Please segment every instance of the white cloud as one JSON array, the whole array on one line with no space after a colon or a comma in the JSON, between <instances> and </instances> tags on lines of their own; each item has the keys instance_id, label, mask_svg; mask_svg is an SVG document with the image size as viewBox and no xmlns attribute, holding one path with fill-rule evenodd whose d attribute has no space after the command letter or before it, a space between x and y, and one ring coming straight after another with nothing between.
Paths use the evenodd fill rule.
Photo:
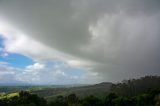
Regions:
<instances>
[{"instance_id":1,"label":"white cloud","mask_svg":"<svg viewBox=\"0 0 160 106\"><path fill-rule=\"evenodd\" d=\"M160 18L160 10L159 6L160 2L157 0L117 0L119 1L113 0L63 0L61 1L39 0L37 4L37 0L32 1L26 0L3 0L0 4L0 31L3 32L3 36L5 40L4 44L6 52L22 54L31 58L38 62L44 60L46 61L55 59L63 61L69 66L84 69L91 74L101 76L104 81L113 81L122 79L127 76L130 77L134 77L149 74L160 74L159 68L160 58L160 30L159 32L160 24L159 20ZM8 22L14 26L13 30L9 27L3 22ZM57 66L58 68L62 66Z\"/></svg>"},{"instance_id":2,"label":"white cloud","mask_svg":"<svg viewBox=\"0 0 160 106\"><path fill-rule=\"evenodd\" d=\"M6 84L16 83L18 82L19 83L21 82L17 81L15 76L16 74L19 70L20 69L14 68L9 66L8 63L4 62L0 62L0 84L6 85L4 84L8 85Z\"/></svg>"},{"instance_id":3,"label":"white cloud","mask_svg":"<svg viewBox=\"0 0 160 106\"><path fill-rule=\"evenodd\" d=\"M73 75L69 74L69 71L71 68L70 66L66 67L64 67L64 64L58 64L55 65L54 63L49 65L44 63L35 63L32 65L28 66L24 69L23 70L25 71L20 72L15 74L16 78L16 80L26 83L39 84L67 84L84 83L94 83L98 80L97 79L98 74L96 73L90 73L92 72L83 73L82 75L76 74L78 75ZM66 63L65 66L67 65ZM85 81L88 80L87 82ZM58 65L58 67L56 66ZM65 70L69 70L67 71Z\"/></svg>"},{"instance_id":4,"label":"white cloud","mask_svg":"<svg viewBox=\"0 0 160 106\"><path fill-rule=\"evenodd\" d=\"M87 71L92 69L92 66L96 64L97 64L97 63L90 61L84 60L80 59L82 60L78 59L73 59L75 60L71 59L67 61L67 64L72 67L79 68Z\"/></svg>"},{"instance_id":5,"label":"white cloud","mask_svg":"<svg viewBox=\"0 0 160 106\"><path fill-rule=\"evenodd\" d=\"M32 69L36 70L40 70L45 68L45 65L44 64L36 63L32 64L34 65L30 65L25 68L28 70Z\"/></svg>"},{"instance_id":6,"label":"white cloud","mask_svg":"<svg viewBox=\"0 0 160 106\"><path fill-rule=\"evenodd\" d=\"M0 48L0 52L2 57L8 56L8 53L16 53L21 54L25 56L29 57L36 61L43 61L56 59L60 60L64 60L70 57L70 56L56 50L45 45L40 42L37 41L30 37L29 37L20 31L8 24L2 20L0 18L0 35L3 39L3 44L4 48Z\"/></svg>"},{"instance_id":7,"label":"white cloud","mask_svg":"<svg viewBox=\"0 0 160 106\"><path fill-rule=\"evenodd\" d=\"M36 61L37 63L35 63L32 65L26 66L26 68L21 70L23 71L21 72L16 72L15 70L15 80L20 81L25 83L29 83L32 82L36 84L37 83L41 84L41 83L45 84L46 83L58 83L55 81L61 80L63 84L64 83L84 83L88 83L83 80L87 78L89 79L90 78L88 72L84 76L80 77L81 76L75 76L69 75L64 72L66 71L62 69L65 67L68 68L72 67L81 69L86 70L90 70L92 66L93 62L80 59L64 54L46 46L43 44L25 35L21 32L14 28L8 25L3 23L0 27L2 28L0 31L2 35L1 36L3 39L3 44L4 48L1 48L1 52L2 50L4 55L5 52L6 54L11 53L17 53L28 57ZM47 64L43 64L37 62L45 62L52 60L56 60L64 62L66 64L57 64L52 67L46 67ZM5 27L3 27L4 24ZM45 80L49 79L48 80L48 81Z\"/></svg>"},{"instance_id":8,"label":"white cloud","mask_svg":"<svg viewBox=\"0 0 160 106\"><path fill-rule=\"evenodd\" d=\"M9 64L5 62L0 62L0 84L4 84L6 83L13 84L17 83L18 84L74 84L78 83L79 84L92 83L96 83L101 81L102 79L97 72L93 72L81 70L76 71L78 72L77 74L76 74L72 74L77 72L75 72L73 71L77 69L76 68L64 63L60 63L56 64L54 62L49 64L47 63L39 63L37 62L22 69L9 66ZM84 73L80 72L83 71ZM73 67L74 69L74 70L72 69ZM78 73L82 73L80 74L78 74ZM71 74L69 73L73 73Z\"/></svg>"}]
</instances>

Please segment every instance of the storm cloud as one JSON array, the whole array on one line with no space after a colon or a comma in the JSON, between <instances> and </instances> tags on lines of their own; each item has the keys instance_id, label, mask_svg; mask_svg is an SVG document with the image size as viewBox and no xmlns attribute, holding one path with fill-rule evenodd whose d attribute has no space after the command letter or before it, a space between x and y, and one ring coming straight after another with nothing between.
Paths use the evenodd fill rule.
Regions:
<instances>
[{"instance_id":1,"label":"storm cloud","mask_svg":"<svg viewBox=\"0 0 160 106\"><path fill-rule=\"evenodd\" d=\"M44 0L0 0L0 20L5 21L24 33L28 36L48 46L48 47L63 53L74 57L76 61L80 60L87 64L87 66L83 64L81 67L86 68L86 71L97 72L99 76L101 76L101 81L118 81L126 78L133 78L142 76L147 75L160 75L160 8L160 0Z\"/></svg>"}]
</instances>

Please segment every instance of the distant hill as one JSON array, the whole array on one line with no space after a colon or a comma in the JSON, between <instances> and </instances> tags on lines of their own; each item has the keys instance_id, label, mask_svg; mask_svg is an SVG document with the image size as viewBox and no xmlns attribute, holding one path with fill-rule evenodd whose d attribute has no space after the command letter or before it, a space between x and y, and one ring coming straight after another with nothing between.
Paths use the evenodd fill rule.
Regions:
<instances>
[{"instance_id":1,"label":"distant hill","mask_svg":"<svg viewBox=\"0 0 160 106\"><path fill-rule=\"evenodd\" d=\"M126 80L120 83L114 84L109 82L105 82L93 85L83 86L79 87L63 88L48 88L40 90L33 91L33 93L35 93L39 95L40 96L44 97L49 100L59 95L67 95L73 93L74 93L79 97L84 97L89 95L93 95L99 97L103 97L107 95L109 93L113 92L119 95L120 96L132 96L140 94L145 93L147 90L152 89L160 88L160 77L158 76L147 76L139 79L136 79Z\"/></svg>"},{"instance_id":2,"label":"distant hill","mask_svg":"<svg viewBox=\"0 0 160 106\"><path fill-rule=\"evenodd\" d=\"M51 100L56 97L60 95L61 95L65 96L73 93L77 95L78 97L82 98L87 96L92 95L103 98L104 97L108 94L112 92L115 93L120 96L133 96L142 94L146 92L150 89L154 89L159 88L160 90L160 76L147 76L136 79L125 80L120 83L114 84L115 83L105 82L93 85L86 85L80 84L74 85L76 84L70 85L54 85L36 86L1 86L0 88L0 92L3 93L11 93L18 92L22 90L27 90L31 92L47 99L47 100Z\"/></svg>"},{"instance_id":3,"label":"distant hill","mask_svg":"<svg viewBox=\"0 0 160 106\"><path fill-rule=\"evenodd\" d=\"M105 93L107 93L110 89L112 85L113 84L108 82L104 82L102 83L101 83L93 85L80 87L70 88L70 92L73 93L74 93L79 96L82 97L80 96L84 97L83 96L95 95L100 96Z\"/></svg>"},{"instance_id":4,"label":"distant hill","mask_svg":"<svg viewBox=\"0 0 160 106\"><path fill-rule=\"evenodd\" d=\"M93 85L82 86L78 87L62 88L47 88L45 89L32 91L32 93L38 94L40 96L44 97L48 99L51 99L59 95L68 95L72 93L74 93L79 97L83 97L91 95L96 95L97 97L101 97L109 91L112 85L112 83L104 82L106 83L102 83Z\"/></svg>"}]
</instances>

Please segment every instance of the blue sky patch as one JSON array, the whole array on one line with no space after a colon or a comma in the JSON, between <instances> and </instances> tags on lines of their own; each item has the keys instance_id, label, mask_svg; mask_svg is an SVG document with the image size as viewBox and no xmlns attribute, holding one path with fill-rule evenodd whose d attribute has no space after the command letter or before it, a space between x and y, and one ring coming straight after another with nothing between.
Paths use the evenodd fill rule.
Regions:
<instances>
[{"instance_id":1,"label":"blue sky patch","mask_svg":"<svg viewBox=\"0 0 160 106\"><path fill-rule=\"evenodd\" d=\"M18 68L23 68L31 64L33 64L33 60L25 56L19 54L13 53L9 53L8 56L5 57L1 56L0 57L0 61L3 62L7 62L10 66ZM4 48L3 45L3 39L0 35L0 48ZM0 51L0 54L3 54L3 51Z\"/></svg>"},{"instance_id":2,"label":"blue sky patch","mask_svg":"<svg viewBox=\"0 0 160 106\"><path fill-rule=\"evenodd\" d=\"M6 57L0 57L0 61L1 61L9 63L10 66L18 68L23 68L34 63L33 60L25 56L18 54L10 54Z\"/></svg>"}]
</instances>

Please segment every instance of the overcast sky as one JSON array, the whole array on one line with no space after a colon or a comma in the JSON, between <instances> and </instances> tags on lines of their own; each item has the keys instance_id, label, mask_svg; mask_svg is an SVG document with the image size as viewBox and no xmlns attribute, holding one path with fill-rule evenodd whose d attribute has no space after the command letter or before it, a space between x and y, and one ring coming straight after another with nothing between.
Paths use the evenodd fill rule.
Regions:
<instances>
[{"instance_id":1,"label":"overcast sky","mask_svg":"<svg viewBox=\"0 0 160 106\"><path fill-rule=\"evenodd\" d=\"M107 81L108 82L116 82L125 79L141 77L147 75L160 75L160 0L0 0L0 83L9 83L11 79L13 83L17 83L21 82L23 83L46 84L61 84L84 83L95 83Z\"/></svg>"}]
</instances>

